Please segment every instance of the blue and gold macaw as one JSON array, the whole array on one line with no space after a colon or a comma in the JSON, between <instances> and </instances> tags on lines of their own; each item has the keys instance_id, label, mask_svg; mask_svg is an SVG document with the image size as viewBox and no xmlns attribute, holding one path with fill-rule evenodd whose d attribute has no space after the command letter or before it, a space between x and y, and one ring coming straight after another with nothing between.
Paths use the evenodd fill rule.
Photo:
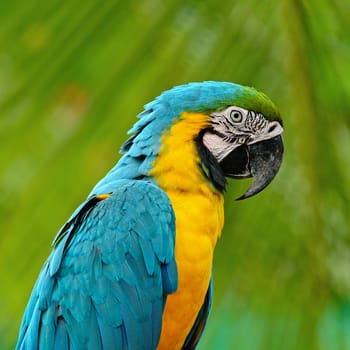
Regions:
<instances>
[{"instance_id":1,"label":"blue and gold macaw","mask_svg":"<svg viewBox=\"0 0 350 350\"><path fill-rule=\"evenodd\" d=\"M195 349L203 330L210 310L212 296L212 268L213 252L224 223L223 196L226 183L225 177L238 178L254 177L253 183L241 199L249 197L264 189L274 178L282 162L283 146L281 136L283 129L279 112L267 96L251 88L232 83L208 81L179 86L164 92L146 107L129 133L133 134L122 147L123 157L94 188L86 200L74 213L58 233L53 243L53 251L43 266L32 293L23 318L16 349L132 349Z\"/></svg>"}]
</instances>

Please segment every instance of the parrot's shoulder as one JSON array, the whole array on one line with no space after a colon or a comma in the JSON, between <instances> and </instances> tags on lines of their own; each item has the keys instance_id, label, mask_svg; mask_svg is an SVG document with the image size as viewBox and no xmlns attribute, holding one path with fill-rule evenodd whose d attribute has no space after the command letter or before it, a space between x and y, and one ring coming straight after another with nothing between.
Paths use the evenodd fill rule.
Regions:
<instances>
[{"instance_id":1,"label":"parrot's shoulder","mask_svg":"<svg viewBox=\"0 0 350 350\"><path fill-rule=\"evenodd\" d=\"M156 216L161 213L167 218L171 217L173 222L175 217L169 198L166 193L152 182L139 180L119 180L114 184L112 192L106 193L100 191L91 193L87 199L77 208L66 222L57 233L52 243L52 247L56 247L63 238L70 235L82 224L85 219L88 222L92 222L96 219L96 215L100 216L111 214L104 210L112 207L115 212L114 218L118 213L132 208L136 212L145 209ZM105 200L110 199L101 206L96 204ZM145 204L150 201L154 204L146 208ZM94 208L94 213L92 217L89 215ZM140 204L134 207L134 203Z\"/></svg>"},{"instance_id":2,"label":"parrot's shoulder","mask_svg":"<svg viewBox=\"0 0 350 350\"><path fill-rule=\"evenodd\" d=\"M26 310L21 329L18 348L23 345L34 348L38 343L43 348L52 348L54 342L59 342L59 349L78 348L108 349L113 348L155 348L160 336L162 317L166 296L177 289L177 271L174 254L175 238L175 218L168 195L151 182L136 180L122 183L113 193L94 195L80 206L55 239L53 251L42 269Z\"/></svg>"},{"instance_id":3,"label":"parrot's shoulder","mask_svg":"<svg viewBox=\"0 0 350 350\"><path fill-rule=\"evenodd\" d=\"M154 242L154 251L160 261L165 262L173 255L175 236L175 215L167 194L157 186L149 181L134 180L122 181L117 185L112 193L102 194L93 194L77 209L56 236L53 243L54 251L50 258L50 275L56 274L68 247L83 241L98 241L103 247L111 244L110 239L119 239L125 235L135 234L139 240L145 239Z\"/></svg>"}]
</instances>

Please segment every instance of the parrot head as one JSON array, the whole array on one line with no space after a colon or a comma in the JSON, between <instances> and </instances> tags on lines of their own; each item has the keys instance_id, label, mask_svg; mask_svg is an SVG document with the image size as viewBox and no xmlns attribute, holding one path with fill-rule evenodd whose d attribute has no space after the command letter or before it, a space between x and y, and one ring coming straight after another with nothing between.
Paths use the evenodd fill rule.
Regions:
<instances>
[{"instance_id":1,"label":"parrot head","mask_svg":"<svg viewBox=\"0 0 350 350\"><path fill-rule=\"evenodd\" d=\"M210 114L211 122L211 127L201 133L199 141L199 148L205 146L215 158L223 172L224 176L237 179L253 177L254 180L250 187L239 199L244 199L253 196L261 191L273 180L279 169L282 161L283 151L283 144L281 136L283 130L281 122L277 114L270 120L258 109L248 109L240 107L242 105L237 103L224 109Z\"/></svg>"},{"instance_id":2,"label":"parrot head","mask_svg":"<svg viewBox=\"0 0 350 350\"><path fill-rule=\"evenodd\" d=\"M145 109L139 116L139 120L129 132L134 135L122 146L122 153L125 153L124 158L120 163L128 166L130 159L142 160L136 168L138 173L134 177L145 176L149 173L161 147L162 135L168 133L172 125L180 120L185 112L197 113L206 115L208 121L196 136L194 140L203 166L205 175L218 190L224 191L226 183L226 177L238 179L252 177L253 181L248 190L239 199L244 199L252 196L263 190L273 179L279 170L282 161L283 149L283 144L281 135L283 131L282 121L278 110L271 100L264 94L253 88L227 82L205 81L207 82L196 82L178 86L164 92L153 101L145 105Z\"/></svg>"}]
</instances>

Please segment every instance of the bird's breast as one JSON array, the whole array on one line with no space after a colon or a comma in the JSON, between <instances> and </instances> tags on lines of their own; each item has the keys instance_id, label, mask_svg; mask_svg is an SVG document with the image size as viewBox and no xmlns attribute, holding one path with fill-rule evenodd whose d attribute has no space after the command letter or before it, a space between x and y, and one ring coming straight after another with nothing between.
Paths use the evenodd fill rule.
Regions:
<instances>
[{"instance_id":1,"label":"bird's breast","mask_svg":"<svg viewBox=\"0 0 350 350\"><path fill-rule=\"evenodd\" d=\"M221 232L223 224L223 195L215 190L201 171L198 165L200 161L194 141L195 137L207 122L207 116L196 113L187 113L171 128L169 133L163 136L161 149L151 173L161 188L168 194L174 210L176 219L176 236L175 255L178 271L178 290L173 294L168 296L163 314L162 331L158 349L181 349L192 327L204 301L211 277L213 254L216 242Z\"/></svg>"},{"instance_id":2,"label":"bird's breast","mask_svg":"<svg viewBox=\"0 0 350 350\"><path fill-rule=\"evenodd\" d=\"M171 192L169 196L173 205L176 217L176 238L175 255L178 271L178 288L176 293L168 296L163 316L163 321L161 337L158 349L181 349L187 336L189 333L202 306L210 281L212 269L212 262L214 249L217 238L220 234L222 226L222 218L223 214L222 203L218 198L202 198L198 195L190 194L186 195L182 194L181 195Z\"/></svg>"}]
</instances>

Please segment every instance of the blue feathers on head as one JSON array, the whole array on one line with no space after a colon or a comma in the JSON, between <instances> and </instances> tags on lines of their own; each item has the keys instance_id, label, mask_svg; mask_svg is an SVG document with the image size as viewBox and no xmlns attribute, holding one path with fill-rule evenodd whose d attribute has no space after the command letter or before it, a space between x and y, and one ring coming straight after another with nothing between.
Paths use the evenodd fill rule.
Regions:
<instances>
[{"instance_id":1,"label":"blue feathers on head","mask_svg":"<svg viewBox=\"0 0 350 350\"><path fill-rule=\"evenodd\" d=\"M173 124L174 120L180 117L181 113L186 112L195 112L210 113L216 110L223 109L232 104L239 101L242 96L246 94L248 90L251 90L252 95L256 95L256 90L242 86L238 84L227 82L205 81L207 82L194 82L177 86L169 90L165 91L154 100L144 106L144 111L138 115L139 120L128 133L133 134L138 132L151 122L157 120L155 128L163 130L168 128Z\"/></svg>"}]
</instances>

